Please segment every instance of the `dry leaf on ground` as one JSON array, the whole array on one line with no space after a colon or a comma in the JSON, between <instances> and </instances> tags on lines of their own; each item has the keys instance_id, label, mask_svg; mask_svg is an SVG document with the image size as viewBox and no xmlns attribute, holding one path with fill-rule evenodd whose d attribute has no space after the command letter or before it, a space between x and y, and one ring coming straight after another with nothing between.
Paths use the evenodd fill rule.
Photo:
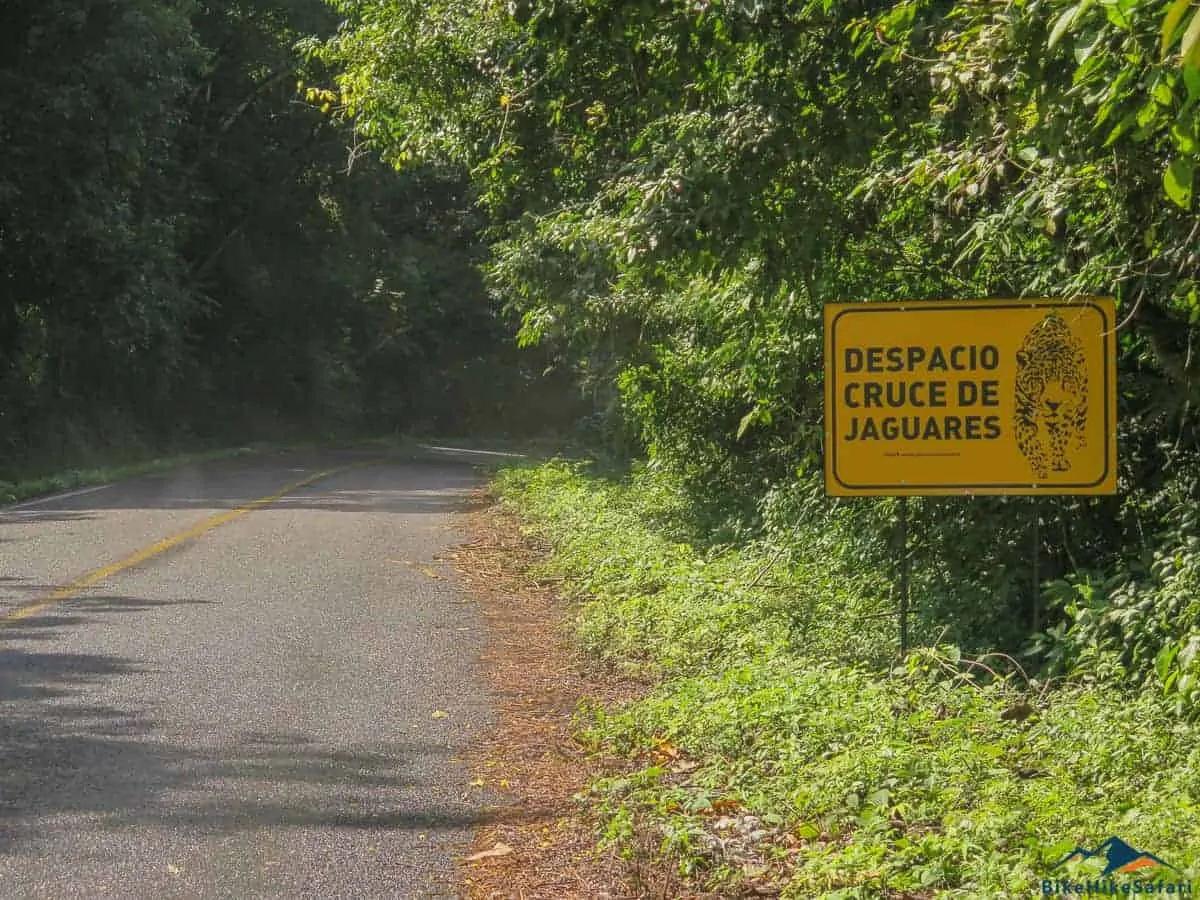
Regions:
<instances>
[{"instance_id":1,"label":"dry leaf on ground","mask_svg":"<svg viewBox=\"0 0 1200 900\"><path fill-rule=\"evenodd\" d=\"M478 852L466 857L464 862L473 862L485 859L508 855L513 852L513 848L498 841L492 849Z\"/></svg>"}]
</instances>

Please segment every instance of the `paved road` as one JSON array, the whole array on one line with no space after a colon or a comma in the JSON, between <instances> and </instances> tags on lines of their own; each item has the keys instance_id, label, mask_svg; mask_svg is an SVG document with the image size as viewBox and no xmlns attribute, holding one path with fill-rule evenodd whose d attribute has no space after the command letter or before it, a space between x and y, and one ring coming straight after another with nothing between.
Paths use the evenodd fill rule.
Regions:
<instances>
[{"instance_id":1,"label":"paved road","mask_svg":"<svg viewBox=\"0 0 1200 900\"><path fill-rule=\"evenodd\" d=\"M203 523L326 469L364 461L364 454L308 451L216 463L0 511L0 897L9 898L292 898L447 897L452 853L465 847L482 808L456 755L490 719L490 700L476 670L482 627L472 607L458 595L437 555L454 542L453 512L475 480L464 462L386 462L341 471L205 529ZM41 606L31 604L99 569L72 597Z\"/></svg>"}]
</instances>

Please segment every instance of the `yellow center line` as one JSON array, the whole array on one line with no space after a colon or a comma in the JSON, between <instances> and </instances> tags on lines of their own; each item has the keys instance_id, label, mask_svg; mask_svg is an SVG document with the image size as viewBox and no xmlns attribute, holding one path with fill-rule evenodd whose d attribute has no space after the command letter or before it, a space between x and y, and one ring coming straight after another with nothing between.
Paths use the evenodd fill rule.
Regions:
<instances>
[{"instance_id":1,"label":"yellow center line","mask_svg":"<svg viewBox=\"0 0 1200 900\"><path fill-rule=\"evenodd\" d=\"M190 528L152 544L119 561L92 571L70 583L0 616L0 628L33 616L60 602L71 598L79 592L150 559L250 512L276 502L288 494L325 478L351 470L376 464L379 460L371 460L322 471L287 485L277 492L216 515Z\"/></svg>"}]
</instances>

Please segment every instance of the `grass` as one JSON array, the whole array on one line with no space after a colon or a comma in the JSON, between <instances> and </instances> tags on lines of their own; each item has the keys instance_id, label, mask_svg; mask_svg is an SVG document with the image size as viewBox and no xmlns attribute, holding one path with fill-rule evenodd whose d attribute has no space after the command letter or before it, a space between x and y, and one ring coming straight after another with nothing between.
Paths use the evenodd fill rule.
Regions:
<instances>
[{"instance_id":1,"label":"grass","mask_svg":"<svg viewBox=\"0 0 1200 900\"><path fill-rule=\"evenodd\" d=\"M641 472L619 481L596 476L586 464L559 462L503 468L496 474L496 489L554 551L544 565L577 601L576 635L583 648L608 664L648 680L647 697L622 707L584 705L577 728L596 750L628 759L627 773L593 785L585 801L597 817L600 841L636 859L677 867L701 887L723 897L778 890L784 898L1028 897L1040 893L1044 879L1098 877L1097 860L1054 866L1077 846L1095 847L1112 834L1179 867L1169 878L1200 880L1200 726L1178 719L1158 693L1124 694L1090 683L1044 685L1004 657L964 661L954 647L923 648L898 664L885 584L877 573L857 571L853 533L800 533L786 549L752 545L709 548L688 539L685 502L661 477Z\"/></svg>"}]
</instances>

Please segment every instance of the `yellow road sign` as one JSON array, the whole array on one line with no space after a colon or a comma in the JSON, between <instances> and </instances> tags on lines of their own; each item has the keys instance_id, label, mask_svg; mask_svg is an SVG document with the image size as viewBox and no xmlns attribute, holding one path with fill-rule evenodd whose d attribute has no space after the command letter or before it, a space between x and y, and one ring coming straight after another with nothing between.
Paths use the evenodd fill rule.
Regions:
<instances>
[{"instance_id":1,"label":"yellow road sign","mask_svg":"<svg viewBox=\"0 0 1200 900\"><path fill-rule=\"evenodd\" d=\"M1107 494L1116 493L1116 320L1112 298L1072 300L1005 300L833 304L825 305L825 466L828 495L1039 494Z\"/></svg>"}]
</instances>

